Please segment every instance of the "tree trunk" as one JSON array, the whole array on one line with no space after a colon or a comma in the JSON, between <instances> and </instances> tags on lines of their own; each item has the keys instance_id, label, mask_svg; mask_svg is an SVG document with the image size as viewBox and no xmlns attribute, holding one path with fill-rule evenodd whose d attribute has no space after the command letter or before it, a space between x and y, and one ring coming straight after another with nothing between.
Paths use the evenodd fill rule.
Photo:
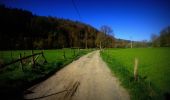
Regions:
<instances>
[{"instance_id":1,"label":"tree trunk","mask_svg":"<svg viewBox=\"0 0 170 100\"><path fill-rule=\"evenodd\" d=\"M85 43L86 46L85 47L87 50L87 38L86 41L86 45Z\"/></svg>"},{"instance_id":2,"label":"tree trunk","mask_svg":"<svg viewBox=\"0 0 170 100\"><path fill-rule=\"evenodd\" d=\"M102 49L101 44L101 40L100 43L100 51Z\"/></svg>"}]
</instances>

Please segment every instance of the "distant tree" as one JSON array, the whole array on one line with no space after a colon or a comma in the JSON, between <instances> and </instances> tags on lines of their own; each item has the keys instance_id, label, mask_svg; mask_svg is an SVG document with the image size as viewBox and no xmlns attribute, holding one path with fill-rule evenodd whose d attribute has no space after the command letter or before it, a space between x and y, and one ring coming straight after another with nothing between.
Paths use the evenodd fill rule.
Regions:
<instances>
[{"instance_id":1,"label":"distant tree","mask_svg":"<svg viewBox=\"0 0 170 100\"><path fill-rule=\"evenodd\" d=\"M115 38L113 36L109 35L108 35L106 39L108 40L106 40L107 44L106 42L108 48L112 48L115 47Z\"/></svg>"},{"instance_id":2,"label":"distant tree","mask_svg":"<svg viewBox=\"0 0 170 100\"><path fill-rule=\"evenodd\" d=\"M25 10L12 8L8 8L0 5L0 27L1 25L0 34L0 50L19 49L47 49L69 47L91 48L98 46L101 48L104 47L112 47L114 42L114 38L111 34L113 30L109 27L105 25L101 27L101 32L93 27L87 24L77 21L73 21L66 19L59 18L48 16L42 16L34 15L30 12ZM8 40L12 38L12 42Z\"/></svg>"},{"instance_id":3,"label":"distant tree","mask_svg":"<svg viewBox=\"0 0 170 100\"><path fill-rule=\"evenodd\" d=\"M98 32L96 37L96 41L95 42L98 48L99 47L101 50L102 48L102 44L104 40L104 34L100 32Z\"/></svg>"},{"instance_id":4,"label":"distant tree","mask_svg":"<svg viewBox=\"0 0 170 100\"><path fill-rule=\"evenodd\" d=\"M107 36L111 35L113 32L112 28L106 25L102 25L104 26L101 26L100 30L104 35L104 47L109 47L108 42L110 41L107 40Z\"/></svg>"},{"instance_id":5,"label":"distant tree","mask_svg":"<svg viewBox=\"0 0 170 100\"><path fill-rule=\"evenodd\" d=\"M169 26L165 28L160 32L160 45L164 47L169 47L170 45L170 26Z\"/></svg>"},{"instance_id":6,"label":"distant tree","mask_svg":"<svg viewBox=\"0 0 170 100\"><path fill-rule=\"evenodd\" d=\"M141 43L141 47L148 47L148 41L146 40L142 40Z\"/></svg>"},{"instance_id":7,"label":"distant tree","mask_svg":"<svg viewBox=\"0 0 170 100\"><path fill-rule=\"evenodd\" d=\"M120 40L119 43L119 48L125 48L126 46L126 41L124 40Z\"/></svg>"},{"instance_id":8,"label":"distant tree","mask_svg":"<svg viewBox=\"0 0 170 100\"><path fill-rule=\"evenodd\" d=\"M102 25L104 26L101 26L100 31L104 33L105 35L110 34L113 32L112 28L106 25Z\"/></svg>"},{"instance_id":9,"label":"distant tree","mask_svg":"<svg viewBox=\"0 0 170 100\"><path fill-rule=\"evenodd\" d=\"M35 49L43 49L43 43L44 45L43 40L36 40L36 42L35 40L33 44Z\"/></svg>"},{"instance_id":10,"label":"distant tree","mask_svg":"<svg viewBox=\"0 0 170 100\"><path fill-rule=\"evenodd\" d=\"M85 33L85 47L87 50L88 46L88 36L90 32L90 28L88 26L86 30L87 30Z\"/></svg>"},{"instance_id":11,"label":"distant tree","mask_svg":"<svg viewBox=\"0 0 170 100\"><path fill-rule=\"evenodd\" d=\"M159 47L160 45L160 40L159 36L155 34L151 34L151 38L152 46L155 47Z\"/></svg>"}]
</instances>

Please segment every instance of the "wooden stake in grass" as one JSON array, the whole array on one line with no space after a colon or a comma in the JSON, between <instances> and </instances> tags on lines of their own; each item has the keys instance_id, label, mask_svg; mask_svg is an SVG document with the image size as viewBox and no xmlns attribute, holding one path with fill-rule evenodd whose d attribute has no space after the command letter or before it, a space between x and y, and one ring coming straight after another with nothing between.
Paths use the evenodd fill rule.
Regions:
<instances>
[{"instance_id":1,"label":"wooden stake in grass","mask_svg":"<svg viewBox=\"0 0 170 100\"><path fill-rule=\"evenodd\" d=\"M34 51L32 49L32 56L33 54L32 59L32 66L34 69L35 65L35 60L34 55Z\"/></svg>"},{"instance_id":2,"label":"wooden stake in grass","mask_svg":"<svg viewBox=\"0 0 170 100\"><path fill-rule=\"evenodd\" d=\"M65 50L63 50L63 55L64 59L66 59L65 52Z\"/></svg>"},{"instance_id":3,"label":"wooden stake in grass","mask_svg":"<svg viewBox=\"0 0 170 100\"><path fill-rule=\"evenodd\" d=\"M77 56L79 54L80 48L78 48L78 51Z\"/></svg>"},{"instance_id":4,"label":"wooden stake in grass","mask_svg":"<svg viewBox=\"0 0 170 100\"><path fill-rule=\"evenodd\" d=\"M138 59L136 57L135 59L134 72L134 80L137 81L138 79Z\"/></svg>"},{"instance_id":5,"label":"wooden stake in grass","mask_svg":"<svg viewBox=\"0 0 170 100\"><path fill-rule=\"evenodd\" d=\"M74 51L74 58L75 56L75 49L73 49Z\"/></svg>"},{"instance_id":6,"label":"wooden stake in grass","mask_svg":"<svg viewBox=\"0 0 170 100\"><path fill-rule=\"evenodd\" d=\"M22 59L20 61L22 72L23 70L23 65L22 56L20 52L20 58L18 59Z\"/></svg>"},{"instance_id":7,"label":"wooden stake in grass","mask_svg":"<svg viewBox=\"0 0 170 100\"><path fill-rule=\"evenodd\" d=\"M45 60L44 63L47 63L47 61L44 55L44 50L42 50L42 56L44 59Z\"/></svg>"},{"instance_id":8,"label":"wooden stake in grass","mask_svg":"<svg viewBox=\"0 0 170 100\"><path fill-rule=\"evenodd\" d=\"M13 54L11 49L11 59L13 62Z\"/></svg>"}]
</instances>

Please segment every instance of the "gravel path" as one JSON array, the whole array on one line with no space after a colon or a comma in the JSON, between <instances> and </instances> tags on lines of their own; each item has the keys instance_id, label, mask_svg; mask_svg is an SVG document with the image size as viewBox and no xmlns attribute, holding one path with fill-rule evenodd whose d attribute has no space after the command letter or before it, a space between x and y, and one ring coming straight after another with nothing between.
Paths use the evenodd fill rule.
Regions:
<instances>
[{"instance_id":1,"label":"gravel path","mask_svg":"<svg viewBox=\"0 0 170 100\"><path fill-rule=\"evenodd\" d=\"M101 59L99 51L94 51L82 57L68 65L58 72L56 73L48 79L43 82L33 86L27 90L32 92L28 93L30 94L25 94L24 98L26 99L30 99L51 100L130 100L129 94L128 93L124 88L120 86L119 82L116 77L112 74L110 70L102 59Z\"/></svg>"}]
</instances>

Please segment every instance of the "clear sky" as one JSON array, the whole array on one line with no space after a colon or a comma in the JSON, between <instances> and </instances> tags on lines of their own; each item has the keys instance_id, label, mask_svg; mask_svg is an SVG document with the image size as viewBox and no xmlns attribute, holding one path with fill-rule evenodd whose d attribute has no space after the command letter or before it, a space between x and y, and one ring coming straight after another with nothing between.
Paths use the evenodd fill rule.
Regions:
<instances>
[{"instance_id":1,"label":"clear sky","mask_svg":"<svg viewBox=\"0 0 170 100\"><path fill-rule=\"evenodd\" d=\"M69 19L74 20L76 20L89 24L94 27L98 29L103 25L107 25L111 27L113 29L115 37L124 39L141 40L149 40L152 33L159 34L160 30L170 25L170 0L73 0L75 3L77 7L81 17L81 20L79 17L77 12L76 11L72 2L72 0L0 0L0 3L13 8L20 8L28 10L32 12L35 14L43 16L51 16Z\"/></svg>"}]
</instances>

